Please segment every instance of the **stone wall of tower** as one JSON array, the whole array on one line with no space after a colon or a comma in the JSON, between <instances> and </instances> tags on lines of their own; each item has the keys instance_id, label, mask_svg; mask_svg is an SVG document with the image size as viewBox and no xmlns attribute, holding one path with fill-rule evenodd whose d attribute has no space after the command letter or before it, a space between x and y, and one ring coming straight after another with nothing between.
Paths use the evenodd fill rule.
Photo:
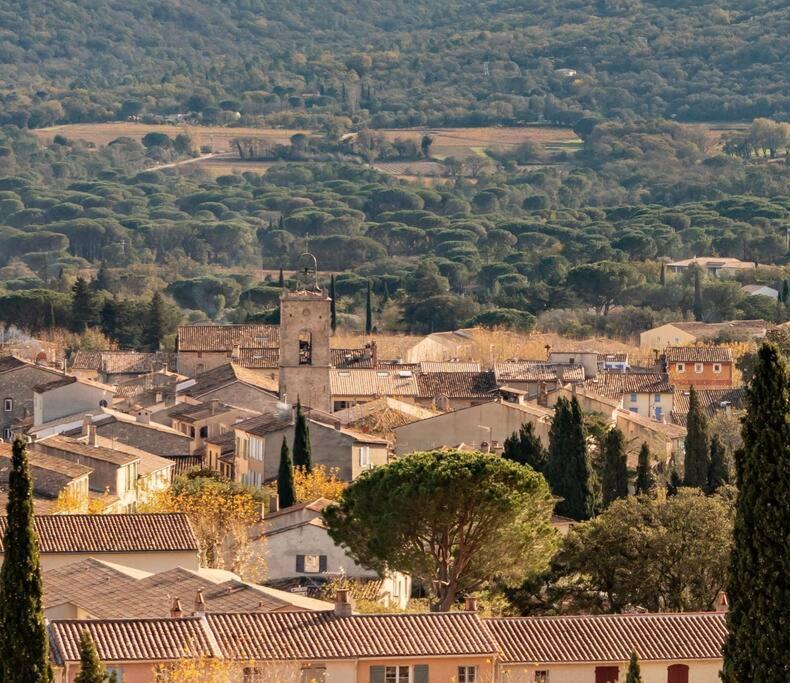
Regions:
<instances>
[{"instance_id":1,"label":"stone wall of tower","mask_svg":"<svg viewBox=\"0 0 790 683\"><path fill-rule=\"evenodd\" d=\"M331 327L330 318L330 299L322 292L303 291L293 292L286 291L281 295L280 338L280 398L294 405L298 398L303 405L327 412L331 411L330 374L331 361L330 344Z\"/></svg>"}]
</instances>

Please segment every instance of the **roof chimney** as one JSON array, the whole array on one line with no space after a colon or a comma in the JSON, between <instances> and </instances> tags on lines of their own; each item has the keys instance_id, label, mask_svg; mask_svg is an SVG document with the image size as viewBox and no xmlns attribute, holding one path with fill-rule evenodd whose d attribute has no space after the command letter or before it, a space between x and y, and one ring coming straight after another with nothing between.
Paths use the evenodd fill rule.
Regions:
<instances>
[{"instance_id":1,"label":"roof chimney","mask_svg":"<svg viewBox=\"0 0 790 683\"><path fill-rule=\"evenodd\" d=\"M477 612L477 598L470 596L465 596L465 602L464 611L469 612Z\"/></svg>"},{"instance_id":2,"label":"roof chimney","mask_svg":"<svg viewBox=\"0 0 790 683\"><path fill-rule=\"evenodd\" d=\"M348 589L337 589L334 610L335 616L342 617L352 616L353 611Z\"/></svg>"},{"instance_id":3,"label":"roof chimney","mask_svg":"<svg viewBox=\"0 0 790 683\"><path fill-rule=\"evenodd\" d=\"M87 440L87 444L90 446L95 447L98 445L97 430L96 426L92 425L88 425Z\"/></svg>"},{"instance_id":4,"label":"roof chimney","mask_svg":"<svg viewBox=\"0 0 790 683\"><path fill-rule=\"evenodd\" d=\"M91 419L89 415L85 415L83 418L81 432L82 436L88 436L91 425Z\"/></svg>"},{"instance_id":5,"label":"roof chimney","mask_svg":"<svg viewBox=\"0 0 790 683\"><path fill-rule=\"evenodd\" d=\"M182 617L183 613L181 605L179 598L175 597L173 600L170 610L170 618L178 618Z\"/></svg>"},{"instance_id":6,"label":"roof chimney","mask_svg":"<svg viewBox=\"0 0 790 683\"><path fill-rule=\"evenodd\" d=\"M206 612L206 604L203 595L202 589L198 589L196 594L194 606L193 616L203 616Z\"/></svg>"},{"instance_id":7,"label":"roof chimney","mask_svg":"<svg viewBox=\"0 0 790 683\"><path fill-rule=\"evenodd\" d=\"M729 602L725 592L723 591L719 591L714 602L713 608L717 612L728 612L729 608Z\"/></svg>"}]
</instances>

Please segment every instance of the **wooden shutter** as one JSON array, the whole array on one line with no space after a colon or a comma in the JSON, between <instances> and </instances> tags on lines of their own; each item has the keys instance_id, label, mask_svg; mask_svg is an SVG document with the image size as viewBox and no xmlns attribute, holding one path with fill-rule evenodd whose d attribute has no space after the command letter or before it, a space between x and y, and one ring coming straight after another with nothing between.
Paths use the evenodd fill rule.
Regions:
<instances>
[{"instance_id":1,"label":"wooden shutter","mask_svg":"<svg viewBox=\"0 0 790 683\"><path fill-rule=\"evenodd\" d=\"M319 571L323 573L327 571L327 556L325 555L320 555L319 558Z\"/></svg>"},{"instance_id":2,"label":"wooden shutter","mask_svg":"<svg viewBox=\"0 0 790 683\"><path fill-rule=\"evenodd\" d=\"M595 683L617 683L619 676L619 667L615 666L599 666L595 668Z\"/></svg>"},{"instance_id":3,"label":"wooden shutter","mask_svg":"<svg viewBox=\"0 0 790 683\"><path fill-rule=\"evenodd\" d=\"M677 664L668 667L667 683L689 683L689 668L687 665Z\"/></svg>"},{"instance_id":4,"label":"wooden shutter","mask_svg":"<svg viewBox=\"0 0 790 683\"><path fill-rule=\"evenodd\" d=\"M413 683L429 683L429 666L426 664L422 664L420 665L415 665L413 669Z\"/></svg>"},{"instance_id":5,"label":"wooden shutter","mask_svg":"<svg viewBox=\"0 0 790 683\"><path fill-rule=\"evenodd\" d=\"M296 555L296 572L300 573L304 573L305 569L305 555Z\"/></svg>"},{"instance_id":6,"label":"wooden shutter","mask_svg":"<svg viewBox=\"0 0 790 683\"><path fill-rule=\"evenodd\" d=\"M385 683L385 666L370 666L370 683Z\"/></svg>"}]
</instances>

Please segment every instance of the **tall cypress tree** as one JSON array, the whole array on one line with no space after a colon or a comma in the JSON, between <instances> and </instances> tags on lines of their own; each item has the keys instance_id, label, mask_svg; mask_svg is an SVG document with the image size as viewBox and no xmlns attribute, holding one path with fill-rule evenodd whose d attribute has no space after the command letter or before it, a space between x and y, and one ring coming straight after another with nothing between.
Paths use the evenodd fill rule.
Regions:
<instances>
[{"instance_id":1,"label":"tall cypress tree","mask_svg":"<svg viewBox=\"0 0 790 683\"><path fill-rule=\"evenodd\" d=\"M636 476L635 491L637 495L651 493L655 487L655 479L652 469L652 459L647 442L643 442L639 453Z\"/></svg>"},{"instance_id":2,"label":"tall cypress tree","mask_svg":"<svg viewBox=\"0 0 790 683\"><path fill-rule=\"evenodd\" d=\"M643 683L643 679L641 675L641 670L636 652L632 652L629 663L625 683Z\"/></svg>"},{"instance_id":3,"label":"tall cypress tree","mask_svg":"<svg viewBox=\"0 0 790 683\"><path fill-rule=\"evenodd\" d=\"M602 491L604 508L608 506L617 499L628 497L628 474L624 435L618 428L612 428L606 435L604 443L604 451L602 481Z\"/></svg>"},{"instance_id":4,"label":"tall cypress tree","mask_svg":"<svg viewBox=\"0 0 790 683\"><path fill-rule=\"evenodd\" d=\"M95 277L91 283L91 288L96 292L105 291L109 291L111 285L109 273L105 261L102 261Z\"/></svg>"},{"instance_id":5,"label":"tall cypress tree","mask_svg":"<svg viewBox=\"0 0 790 683\"><path fill-rule=\"evenodd\" d=\"M80 639L80 660L81 664L80 671L74 680L74 683L105 683L107 679L107 674L99 659L95 644L88 630L81 632Z\"/></svg>"},{"instance_id":6,"label":"tall cypress tree","mask_svg":"<svg viewBox=\"0 0 790 683\"><path fill-rule=\"evenodd\" d=\"M707 493L714 493L722 486L730 483L730 477L729 464L727 460L727 455L725 447L717 435L713 435L710 444L709 473L708 471Z\"/></svg>"},{"instance_id":7,"label":"tall cypress tree","mask_svg":"<svg viewBox=\"0 0 790 683\"><path fill-rule=\"evenodd\" d=\"M97 299L85 278L79 276L72 288L71 319L71 330L80 334L90 327L98 323L100 309Z\"/></svg>"},{"instance_id":8,"label":"tall cypress tree","mask_svg":"<svg viewBox=\"0 0 790 683\"><path fill-rule=\"evenodd\" d=\"M660 279L660 283L663 287L664 286L666 282L666 278L665 263L661 262Z\"/></svg>"},{"instance_id":9,"label":"tall cypress tree","mask_svg":"<svg viewBox=\"0 0 790 683\"><path fill-rule=\"evenodd\" d=\"M29 471L27 451L24 442L18 439L13 443L12 464L8 485L7 524L4 537L4 559L0 574L0 679L5 683L49 683L53 680L48 651L48 640L42 604L42 588L38 541L33 526L32 482Z\"/></svg>"},{"instance_id":10,"label":"tall cypress tree","mask_svg":"<svg viewBox=\"0 0 790 683\"><path fill-rule=\"evenodd\" d=\"M790 624L787 619L790 602L790 545L787 540L790 536L790 369L775 344L764 344L759 350L753 378L746 391L747 414L743 424L743 448L736 456L736 481L738 488L733 546L727 590L730 606L728 614L728 637L724 649L723 680L729 683L744 683L748 681L780 682L788 680L788 654L790 650Z\"/></svg>"},{"instance_id":11,"label":"tall cypress tree","mask_svg":"<svg viewBox=\"0 0 790 683\"><path fill-rule=\"evenodd\" d=\"M563 498L556 508L558 513L580 521L587 520L593 516L595 503L594 476L587 447L582 411L575 397L570 401L562 397L555 404L555 415L550 432L550 440L548 458L544 473L554 494Z\"/></svg>"},{"instance_id":12,"label":"tall cypress tree","mask_svg":"<svg viewBox=\"0 0 790 683\"><path fill-rule=\"evenodd\" d=\"M337 320L336 297L335 277L333 273L330 279L330 291L329 295L331 300L330 309L330 316L332 333L335 333L337 328Z\"/></svg>"},{"instance_id":13,"label":"tall cypress tree","mask_svg":"<svg viewBox=\"0 0 790 683\"><path fill-rule=\"evenodd\" d=\"M159 291L155 291L153 295L148 310L148 318L146 328L143 337L144 342L150 351L159 351L166 331L166 312L164 299Z\"/></svg>"},{"instance_id":14,"label":"tall cypress tree","mask_svg":"<svg viewBox=\"0 0 790 683\"><path fill-rule=\"evenodd\" d=\"M691 386L689 398L689 410L687 418L687 434L685 440L685 453L683 485L703 489L707 488L710 463L708 425L697 396L695 389Z\"/></svg>"},{"instance_id":15,"label":"tall cypress tree","mask_svg":"<svg viewBox=\"0 0 790 683\"><path fill-rule=\"evenodd\" d=\"M365 334L370 335L372 331L373 325L372 296L371 285L369 280L367 284L366 297L366 315Z\"/></svg>"},{"instance_id":16,"label":"tall cypress tree","mask_svg":"<svg viewBox=\"0 0 790 683\"><path fill-rule=\"evenodd\" d=\"M524 422L518 432L514 432L504 441L503 457L518 463L528 465L537 471L543 471L546 464L546 452L539 438L535 433L532 422Z\"/></svg>"},{"instance_id":17,"label":"tall cypress tree","mask_svg":"<svg viewBox=\"0 0 790 683\"><path fill-rule=\"evenodd\" d=\"M296 498L294 482L293 465L286 439L284 436L283 439L281 449L277 481L277 490L279 498L280 508L286 508L296 504Z\"/></svg>"},{"instance_id":18,"label":"tall cypress tree","mask_svg":"<svg viewBox=\"0 0 790 683\"><path fill-rule=\"evenodd\" d=\"M694 275L693 313L695 321L702 321L704 311L703 306L700 270L698 266L695 266Z\"/></svg>"},{"instance_id":19,"label":"tall cypress tree","mask_svg":"<svg viewBox=\"0 0 790 683\"><path fill-rule=\"evenodd\" d=\"M303 413L300 401L297 399L296 415L293 450L293 463L295 467L302 468L308 472L312 471L310 435L306 417Z\"/></svg>"}]
</instances>

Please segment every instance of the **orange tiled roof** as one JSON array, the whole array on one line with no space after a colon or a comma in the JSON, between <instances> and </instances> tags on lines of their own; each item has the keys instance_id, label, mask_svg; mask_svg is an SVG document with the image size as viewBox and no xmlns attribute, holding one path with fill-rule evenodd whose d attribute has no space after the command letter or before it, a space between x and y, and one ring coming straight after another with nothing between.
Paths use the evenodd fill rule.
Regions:
<instances>
[{"instance_id":1,"label":"orange tiled roof","mask_svg":"<svg viewBox=\"0 0 790 683\"><path fill-rule=\"evenodd\" d=\"M419 396L429 398L441 395L450 398L492 398L496 390L496 380L493 372L424 372L417 376Z\"/></svg>"},{"instance_id":2,"label":"orange tiled roof","mask_svg":"<svg viewBox=\"0 0 790 683\"><path fill-rule=\"evenodd\" d=\"M279 326L269 325L241 324L237 325L204 325L182 326L178 328L178 352L230 352L237 346L246 349L277 347L279 343Z\"/></svg>"},{"instance_id":3,"label":"orange tiled roof","mask_svg":"<svg viewBox=\"0 0 790 683\"><path fill-rule=\"evenodd\" d=\"M621 398L624 394L637 393L673 393L673 388L665 377L658 373L627 373L613 372L611 373L600 373L597 377L584 382L584 387L602 395L612 398Z\"/></svg>"},{"instance_id":4,"label":"orange tiled roof","mask_svg":"<svg viewBox=\"0 0 790 683\"><path fill-rule=\"evenodd\" d=\"M665 352L668 363L685 362L689 363L700 362L733 363L733 357L730 347L714 346L683 346L681 347L668 347Z\"/></svg>"}]
</instances>

